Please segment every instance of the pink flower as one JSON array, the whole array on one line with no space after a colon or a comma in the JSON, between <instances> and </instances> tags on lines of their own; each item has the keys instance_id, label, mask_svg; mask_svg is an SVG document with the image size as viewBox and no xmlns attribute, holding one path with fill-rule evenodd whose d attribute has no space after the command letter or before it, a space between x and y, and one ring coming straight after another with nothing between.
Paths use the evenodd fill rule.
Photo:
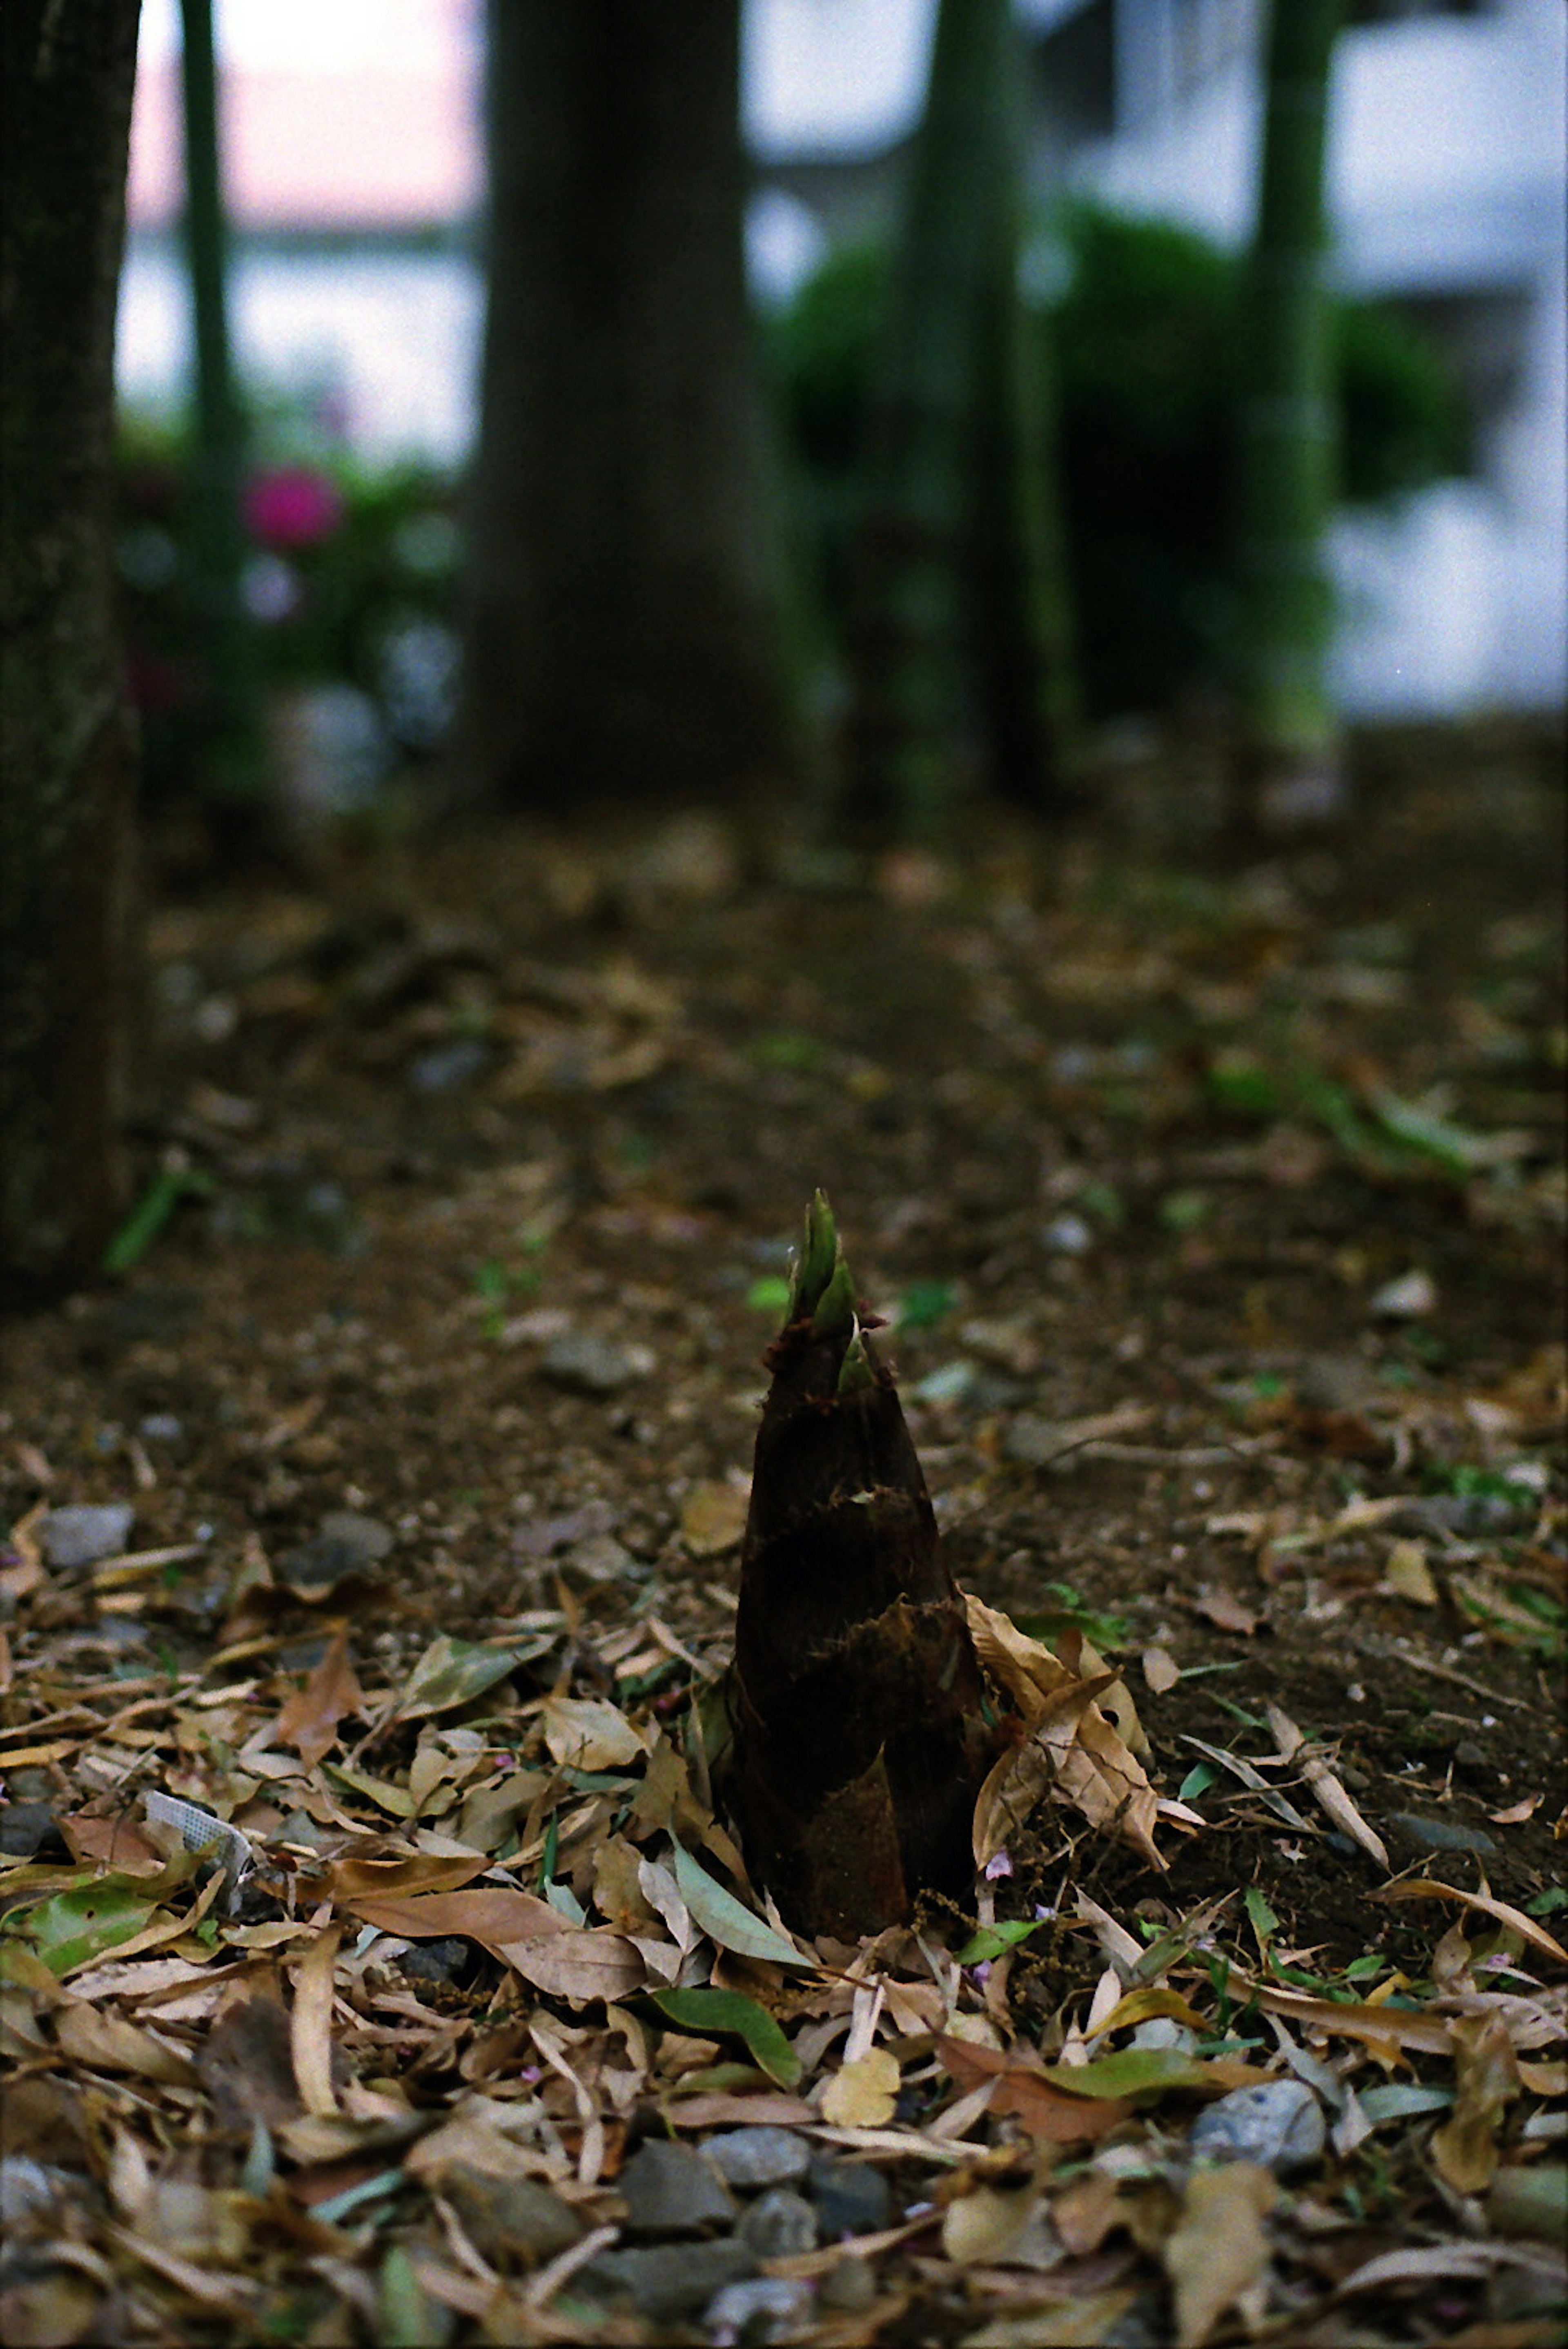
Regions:
<instances>
[{"instance_id":1,"label":"pink flower","mask_svg":"<svg viewBox=\"0 0 1568 2349\"><path fill-rule=\"evenodd\" d=\"M334 484L326 476L305 468L290 468L260 474L251 481L245 494L245 519L252 536L263 546L278 551L292 551L316 545L335 533L342 518L342 501Z\"/></svg>"}]
</instances>

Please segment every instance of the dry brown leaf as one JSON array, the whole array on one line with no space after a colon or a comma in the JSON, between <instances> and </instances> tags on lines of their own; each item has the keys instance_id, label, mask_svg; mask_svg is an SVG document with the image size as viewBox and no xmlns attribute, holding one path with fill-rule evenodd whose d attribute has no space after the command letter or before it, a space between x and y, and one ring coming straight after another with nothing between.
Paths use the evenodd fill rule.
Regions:
<instances>
[{"instance_id":1,"label":"dry brown leaf","mask_svg":"<svg viewBox=\"0 0 1568 2349\"><path fill-rule=\"evenodd\" d=\"M1220 1630L1249 1637L1255 1634L1260 1618L1256 1610L1248 1607L1237 1595L1222 1586L1204 1585L1192 1601L1193 1609Z\"/></svg>"},{"instance_id":2,"label":"dry brown leaf","mask_svg":"<svg viewBox=\"0 0 1568 2349\"><path fill-rule=\"evenodd\" d=\"M1115 1832L1162 1871L1167 1865L1153 1838L1158 1800L1140 1763L1096 1701L1116 1676L1105 1671L1086 1680L1073 1673L1044 1644L1022 1632L1008 1616L965 1594L969 1627L982 1664L1014 1703L1033 1735L1003 1754L987 1776L976 1802L974 1837L975 1864L982 1868L1006 1843L1049 1784L1103 1830Z\"/></svg>"},{"instance_id":3,"label":"dry brown leaf","mask_svg":"<svg viewBox=\"0 0 1568 2349\"><path fill-rule=\"evenodd\" d=\"M1453 2024L1438 2015L1360 2002L1339 2002L1260 1983L1233 1964L1230 1978L1234 1992L1254 2001L1264 2010L1298 2021L1311 2032L1353 2038L1371 2044L1450 2054L1454 2046Z\"/></svg>"},{"instance_id":4,"label":"dry brown leaf","mask_svg":"<svg viewBox=\"0 0 1568 2349\"><path fill-rule=\"evenodd\" d=\"M990 2078L996 2083L988 2108L993 2114L1015 2113L1030 2135L1044 2140L1060 2143L1096 2142L1133 2109L1125 2100L1082 2096L1065 2092L1045 2079L1037 2066L967 2040L945 2035L938 2038L935 2050L949 2074L962 2089L972 2089Z\"/></svg>"},{"instance_id":5,"label":"dry brown leaf","mask_svg":"<svg viewBox=\"0 0 1568 2349\"><path fill-rule=\"evenodd\" d=\"M562 1765L589 1771L621 1768L644 1756L646 1741L619 1708L605 1700L552 1695L545 1699L541 1712L545 1743L553 1759Z\"/></svg>"},{"instance_id":6,"label":"dry brown leaf","mask_svg":"<svg viewBox=\"0 0 1568 2349\"><path fill-rule=\"evenodd\" d=\"M981 2184L970 2193L954 2197L942 2211L941 2243L944 2254L954 2265L1006 2264L1042 2209L1039 2190L1029 2187L1004 2189Z\"/></svg>"},{"instance_id":7,"label":"dry brown leaf","mask_svg":"<svg viewBox=\"0 0 1568 2349\"><path fill-rule=\"evenodd\" d=\"M1412 1603L1429 1608L1439 1603L1440 1593L1428 1565L1424 1545L1409 1538L1395 1541L1386 1560L1381 1588Z\"/></svg>"},{"instance_id":8,"label":"dry brown leaf","mask_svg":"<svg viewBox=\"0 0 1568 2349\"><path fill-rule=\"evenodd\" d=\"M576 1928L561 1920L561 1930L499 1945L496 1953L537 1989L578 2006L597 2000L615 2002L642 1986L648 1976L643 1956L628 1940L606 1928Z\"/></svg>"},{"instance_id":9,"label":"dry brown leaf","mask_svg":"<svg viewBox=\"0 0 1568 2349\"><path fill-rule=\"evenodd\" d=\"M363 1898L400 1898L456 1890L492 1865L487 1857L476 1852L459 1857L409 1851L404 1846L391 1850L348 1851L332 1863L327 1880L335 1902L348 1907Z\"/></svg>"},{"instance_id":10,"label":"dry brown leaf","mask_svg":"<svg viewBox=\"0 0 1568 2349\"><path fill-rule=\"evenodd\" d=\"M477 1887L468 1890L394 1898L361 1895L344 1903L357 1917L388 1933L407 1938L443 1938L455 1935L476 1940L538 1988L577 2005L595 1999L615 2000L643 1985L647 1971L642 1955L624 1937L607 1929L576 1927L545 1899L505 1887Z\"/></svg>"},{"instance_id":11,"label":"dry brown leaf","mask_svg":"<svg viewBox=\"0 0 1568 2349\"><path fill-rule=\"evenodd\" d=\"M1270 2170L1251 2162L1234 2161L1194 2169L1187 2183L1182 2216L1163 2246L1164 2261L1173 2285L1178 2349L1201 2349L1221 2317L1265 2278L1271 2255L1263 2223L1276 2199L1276 2183Z\"/></svg>"},{"instance_id":12,"label":"dry brown leaf","mask_svg":"<svg viewBox=\"0 0 1568 2349\"><path fill-rule=\"evenodd\" d=\"M749 1488L719 1482L704 1482L692 1486L682 1504L680 1520L682 1543L689 1553L696 1557L714 1557L738 1547L744 1534L749 1506Z\"/></svg>"},{"instance_id":13,"label":"dry brown leaf","mask_svg":"<svg viewBox=\"0 0 1568 2349\"><path fill-rule=\"evenodd\" d=\"M166 2085L188 2085L194 2077L192 2066L186 2056L139 2025L80 2002L61 2007L56 2018L56 2038L62 2052L74 2062L94 2069L127 2073Z\"/></svg>"},{"instance_id":14,"label":"dry brown leaf","mask_svg":"<svg viewBox=\"0 0 1568 2349\"><path fill-rule=\"evenodd\" d=\"M1482 2194L1490 2184L1500 2161L1499 2127L1509 2103L1518 2095L1521 2085L1515 2053L1502 2016L1491 2014L1455 2022L1457 2095L1454 2109L1432 2137L1430 2151L1438 2173L1454 2192L1463 2195Z\"/></svg>"},{"instance_id":15,"label":"dry brown leaf","mask_svg":"<svg viewBox=\"0 0 1568 2349\"><path fill-rule=\"evenodd\" d=\"M1568 1964L1568 1951L1545 1928L1520 1909L1483 1890L1472 1893L1427 1878L1405 1878L1379 1889L1367 1897L1376 1899L1388 1900L1425 1898L1455 1900L1467 1908L1487 1915L1521 1934L1523 1939L1542 1953Z\"/></svg>"},{"instance_id":16,"label":"dry brown leaf","mask_svg":"<svg viewBox=\"0 0 1568 2349\"><path fill-rule=\"evenodd\" d=\"M900 2083L900 2071L897 2058L887 2049L873 2048L841 2065L829 2078L822 2100L822 2114L828 2122L840 2127L881 2127L893 2118Z\"/></svg>"},{"instance_id":17,"label":"dry brown leaf","mask_svg":"<svg viewBox=\"0 0 1568 2349\"><path fill-rule=\"evenodd\" d=\"M295 1994L291 2018L291 2053L295 2078L306 2113L319 2116L335 2116L339 2108L332 2075L331 2017L334 1991L334 1971L341 1933L337 1926L325 1930L303 1958L295 1978Z\"/></svg>"},{"instance_id":18,"label":"dry brown leaf","mask_svg":"<svg viewBox=\"0 0 1568 2349\"><path fill-rule=\"evenodd\" d=\"M1144 1651L1141 1658L1141 1666L1146 1682L1152 1693L1158 1696L1168 1692L1181 1679L1181 1668L1167 1650L1158 1646L1152 1646Z\"/></svg>"},{"instance_id":19,"label":"dry brown leaf","mask_svg":"<svg viewBox=\"0 0 1568 2349\"><path fill-rule=\"evenodd\" d=\"M1522 1824L1532 1816L1544 1797L1538 1792L1505 1808L1486 1815L1491 1823L1502 1825Z\"/></svg>"}]
</instances>

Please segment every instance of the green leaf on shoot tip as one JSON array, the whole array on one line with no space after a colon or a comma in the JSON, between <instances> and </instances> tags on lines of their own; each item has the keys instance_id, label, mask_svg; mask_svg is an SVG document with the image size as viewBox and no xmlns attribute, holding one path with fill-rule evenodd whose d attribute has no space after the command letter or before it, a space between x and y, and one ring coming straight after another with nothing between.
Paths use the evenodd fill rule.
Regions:
<instances>
[{"instance_id":1,"label":"green leaf on shoot tip","mask_svg":"<svg viewBox=\"0 0 1568 2349\"><path fill-rule=\"evenodd\" d=\"M837 1381L838 1394L872 1390L877 1382L857 1324L854 1330L841 1362Z\"/></svg>"},{"instance_id":2,"label":"green leaf on shoot tip","mask_svg":"<svg viewBox=\"0 0 1568 2349\"><path fill-rule=\"evenodd\" d=\"M848 1340L855 1332L857 1321L854 1282L846 1259L840 1255L826 1288L822 1293L811 1315L812 1334L817 1340L829 1340L839 1337Z\"/></svg>"},{"instance_id":3,"label":"green leaf on shoot tip","mask_svg":"<svg viewBox=\"0 0 1568 2349\"><path fill-rule=\"evenodd\" d=\"M803 1246L794 1268L789 1301L789 1319L794 1320L815 1313L841 1260L835 1219L826 1195L819 1187L806 1211Z\"/></svg>"}]
</instances>

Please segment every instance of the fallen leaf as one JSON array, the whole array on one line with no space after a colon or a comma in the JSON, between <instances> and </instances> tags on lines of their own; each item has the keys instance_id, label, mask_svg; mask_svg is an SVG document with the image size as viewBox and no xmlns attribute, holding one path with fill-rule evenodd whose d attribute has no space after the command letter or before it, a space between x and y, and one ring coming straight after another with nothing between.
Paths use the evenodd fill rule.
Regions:
<instances>
[{"instance_id":1,"label":"fallen leaf","mask_svg":"<svg viewBox=\"0 0 1568 2349\"><path fill-rule=\"evenodd\" d=\"M523 1662L543 1653L548 1640L509 1641L503 1644L466 1642L443 1634L436 1639L417 1661L399 1700L395 1717L405 1721L452 1709L484 1692Z\"/></svg>"},{"instance_id":2,"label":"fallen leaf","mask_svg":"<svg viewBox=\"0 0 1568 2349\"><path fill-rule=\"evenodd\" d=\"M545 1699L541 1712L545 1743L553 1759L562 1765L592 1772L623 1767L642 1757L646 1748L642 1736L618 1707L602 1699L567 1697L553 1694Z\"/></svg>"},{"instance_id":3,"label":"fallen leaf","mask_svg":"<svg viewBox=\"0 0 1568 2349\"><path fill-rule=\"evenodd\" d=\"M1253 2001L1265 2011L1297 2020L1310 2031L1360 2040L1370 2044L1416 2049L1429 2053L1451 2054L1454 2044L1451 2022L1442 2016L1399 2008L1324 1999L1258 1982L1232 1963L1229 1979L1231 1994ZM1387 1897L1392 1888L1384 1888L1366 1896L1373 1899Z\"/></svg>"},{"instance_id":4,"label":"fallen leaf","mask_svg":"<svg viewBox=\"0 0 1568 2349\"><path fill-rule=\"evenodd\" d=\"M272 1730L273 1738L296 1749L306 1771L313 1770L337 1739L338 1724L345 1717L363 1715L366 1701L348 1657L348 1626L340 1626L307 1682L286 1702Z\"/></svg>"},{"instance_id":5,"label":"fallen leaf","mask_svg":"<svg viewBox=\"0 0 1568 2349\"><path fill-rule=\"evenodd\" d=\"M320 2116L334 2116L339 2108L332 2075L331 2022L334 1991L334 1970L341 1932L335 1925L324 1930L306 1953L296 1972L290 2029L294 2076L306 2113Z\"/></svg>"},{"instance_id":6,"label":"fallen leaf","mask_svg":"<svg viewBox=\"0 0 1568 2349\"><path fill-rule=\"evenodd\" d=\"M1141 1764L1095 1700L1115 1676L1107 1672L1085 1680L1076 1675L1044 1644L1023 1632L1010 1617L965 1594L969 1626L981 1663L1012 1700L1032 1733L1024 1743L1003 1753L986 1778L976 1802L973 1834L975 1863L981 1867L1007 1844L1048 1785L1102 1829L1116 1833L1162 1871L1167 1864L1153 1839L1158 1801Z\"/></svg>"},{"instance_id":7,"label":"fallen leaf","mask_svg":"<svg viewBox=\"0 0 1568 2349\"><path fill-rule=\"evenodd\" d=\"M1248 1607L1232 1592L1222 1586L1203 1585L1192 1601L1193 1609L1220 1630L1249 1637L1255 1634L1260 1618L1257 1611Z\"/></svg>"},{"instance_id":8,"label":"fallen leaf","mask_svg":"<svg viewBox=\"0 0 1568 2349\"><path fill-rule=\"evenodd\" d=\"M1393 1544L1386 1557L1380 1588L1417 1605L1428 1607L1439 1604L1440 1593L1428 1565L1424 1544L1403 1538Z\"/></svg>"},{"instance_id":9,"label":"fallen leaf","mask_svg":"<svg viewBox=\"0 0 1568 2349\"><path fill-rule=\"evenodd\" d=\"M56 2016L55 2032L59 2048L73 2063L114 2073L125 2073L166 2085L185 2085L195 2076L189 2058L149 2032L125 2019L78 2002L64 2006Z\"/></svg>"},{"instance_id":10,"label":"fallen leaf","mask_svg":"<svg viewBox=\"0 0 1568 2349\"><path fill-rule=\"evenodd\" d=\"M1407 1878L1381 1888L1367 1897L1375 1899L1390 1900L1424 1898L1456 1900L1463 1906L1487 1915L1521 1934L1524 1940L1542 1953L1568 1964L1568 1951L1545 1928L1520 1909L1483 1891L1470 1892L1426 1878Z\"/></svg>"},{"instance_id":11,"label":"fallen leaf","mask_svg":"<svg viewBox=\"0 0 1568 2349\"><path fill-rule=\"evenodd\" d=\"M1532 1816L1542 1800L1542 1793L1537 1792L1508 1807L1487 1815L1490 1823L1504 1825L1522 1824Z\"/></svg>"},{"instance_id":12,"label":"fallen leaf","mask_svg":"<svg viewBox=\"0 0 1568 2349\"><path fill-rule=\"evenodd\" d=\"M816 1962L745 1907L712 1878L678 1842L674 1848L674 1875L679 1892L692 1918L722 1947L746 1957L791 1967L814 1967Z\"/></svg>"},{"instance_id":13,"label":"fallen leaf","mask_svg":"<svg viewBox=\"0 0 1568 2349\"><path fill-rule=\"evenodd\" d=\"M1154 1646L1145 1651L1141 1658L1141 1666L1146 1682L1152 1693L1158 1696L1165 1693L1178 1683L1181 1677L1181 1669L1168 1651L1161 1647Z\"/></svg>"},{"instance_id":14,"label":"fallen leaf","mask_svg":"<svg viewBox=\"0 0 1568 2349\"><path fill-rule=\"evenodd\" d=\"M1490 2187L1500 2162L1499 2129L1508 2104L1520 2093L1521 2084L1516 2056L1503 2018L1496 2013L1456 2019L1456 2103L1452 2114L1433 2134L1430 2146L1432 2160L1444 2181L1455 2193L1467 2196L1483 2193Z\"/></svg>"},{"instance_id":15,"label":"fallen leaf","mask_svg":"<svg viewBox=\"0 0 1568 2349\"><path fill-rule=\"evenodd\" d=\"M1273 2207L1278 2188L1271 2172L1255 2163L1235 2161L1195 2168L1188 2179L1181 2217L1163 2246L1164 2261L1173 2285L1178 2349L1201 2349L1221 2317L1266 2276L1271 2251L1262 2221Z\"/></svg>"},{"instance_id":16,"label":"fallen leaf","mask_svg":"<svg viewBox=\"0 0 1568 2349\"><path fill-rule=\"evenodd\" d=\"M803 2064L774 2017L753 2000L742 1992L702 1987L656 1991L650 2002L659 2013L684 2031L741 2039L762 2070L782 2088L793 2089L802 2076Z\"/></svg>"},{"instance_id":17,"label":"fallen leaf","mask_svg":"<svg viewBox=\"0 0 1568 2349\"><path fill-rule=\"evenodd\" d=\"M944 2254L955 2266L965 2267L978 2263L1004 2264L1042 2207L1039 2191L1030 2188L999 2189L982 2184L949 2202L942 2213L941 2243Z\"/></svg>"},{"instance_id":18,"label":"fallen leaf","mask_svg":"<svg viewBox=\"0 0 1568 2349\"><path fill-rule=\"evenodd\" d=\"M893 2118L901 2078L898 2059L887 2049L875 2048L840 2066L829 2078L822 2100L822 2113L827 2121L841 2127L881 2127Z\"/></svg>"},{"instance_id":19,"label":"fallen leaf","mask_svg":"<svg viewBox=\"0 0 1568 2349\"><path fill-rule=\"evenodd\" d=\"M706 1558L719 1556L739 1546L744 1534L749 1506L749 1489L725 1483L705 1482L693 1486L683 1501L680 1516L681 1540L691 1556Z\"/></svg>"},{"instance_id":20,"label":"fallen leaf","mask_svg":"<svg viewBox=\"0 0 1568 2349\"><path fill-rule=\"evenodd\" d=\"M606 1928L576 1928L551 1909L558 1930L544 1930L519 1940L496 1944L495 1954L539 1990L578 2006L595 2001L616 2002L641 1986L647 1974L642 1955L628 1940Z\"/></svg>"},{"instance_id":21,"label":"fallen leaf","mask_svg":"<svg viewBox=\"0 0 1568 2349\"><path fill-rule=\"evenodd\" d=\"M492 1865L483 1853L447 1857L400 1848L394 1851L346 1852L333 1862L327 1877L332 1897L340 1905L351 1906L361 1898L400 1898L459 1889Z\"/></svg>"},{"instance_id":22,"label":"fallen leaf","mask_svg":"<svg viewBox=\"0 0 1568 2349\"><path fill-rule=\"evenodd\" d=\"M942 2064L961 2089L973 2089L991 2078L996 2083L987 2109L994 2114L1015 2113L1032 2137L1057 2143L1094 2142L1127 2116L1132 2107L1127 2101L1069 2094L1047 2080L1039 2065L1013 2060L1001 2051L945 2034L938 2038L935 2049Z\"/></svg>"}]
</instances>

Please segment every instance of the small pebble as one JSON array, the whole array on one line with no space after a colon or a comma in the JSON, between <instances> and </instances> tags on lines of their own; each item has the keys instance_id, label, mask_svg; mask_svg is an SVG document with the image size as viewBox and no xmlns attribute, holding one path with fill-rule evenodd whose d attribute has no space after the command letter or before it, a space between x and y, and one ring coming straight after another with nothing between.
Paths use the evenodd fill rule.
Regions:
<instances>
[{"instance_id":1,"label":"small pebble","mask_svg":"<svg viewBox=\"0 0 1568 2349\"><path fill-rule=\"evenodd\" d=\"M1283 2172L1307 2166L1322 2153L1326 2133L1323 2112L1312 2090L1301 2080L1284 2077L1231 2091L1198 2116L1188 2137L1191 2151L1215 2158L1248 2160Z\"/></svg>"},{"instance_id":2,"label":"small pebble","mask_svg":"<svg viewBox=\"0 0 1568 2349\"><path fill-rule=\"evenodd\" d=\"M808 2177L808 2191L816 2207L819 2230L824 2241L882 2231L892 2223L892 2197L882 2173L867 2163L818 2157L812 2161Z\"/></svg>"},{"instance_id":3,"label":"small pebble","mask_svg":"<svg viewBox=\"0 0 1568 2349\"><path fill-rule=\"evenodd\" d=\"M54 1807L46 1802L24 1801L0 1806L0 1854L21 1858L68 1857L68 1849L57 1827Z\"/></svg>"},{"instance_id":4,"label":"small pebble","mask_svg":"<svg viewBox=\"0 0 1568 2349\"><path fill-rule=\"evenodd\" d=\"M407 1068L408 1081L416 1092L435 1095L455 1090L480 1074L491 1060L491 1049L481 1038L466 1037L436 1045L417 1055Z\"/></svg>"},{"instance_id":5,"label":"small pebble","mask_svg":"<svg viewBox=\"0 0 1568 2349\"><path fill-rule=\"evenodd\" d=\"M352 1511L336 1511L324 1517L319 1533L310 1540L286 1554L279 1561L278 1571L283 1579L296 1588L325 1589L345 1577L378 1563L392 1547L396 1537L392 1528L377 1520Z\"/></svg>"},{"instance_id":6,"label":"small pebble","mask_svg":"<svg viewBox=\"0 0 1568 2349\"><path fill-rule=\"evenodd\" d=\"M696 2235L716 2227L730 2228L736 2215L734 2202L725 2183L696 2148L680 2144L652 2139L641 2146L627 2163L617 2184L628 2209L628 2233L642 2238Z\"/></svg>"},{"instance_id":7,"label":"small pebble","mask_svg":"<svg viewBox=\"0 0 1568 2349\"><path fill-rule=\"evenodd\" d=\"M813 2294L811 2283L802 2279L757 2278L725 2285L711 2300L704 2313L704 2325L712 2342L725 2349L742 2342L759 2345L786 2340L811 2319Z\"/></svg>"},{"instance_id":8,"label":"small pebble","mask_svg":"<svg viewBox=\"0 0 1568 2349\"><path fill-rule=\"evenodd\" d=\"M809 2143L792 2130L774 2126L744 2127L707 2138L702 2148L704 2157L730 2186L744 2190L787 2183L805 2177L813 2161Z\"/></svg>"},{"instance_id":9,"label":"small pebble","mask_svg":"<svg viewBox=\"0 0 1568 2349\"><path fill-rule=\"evenodd\" d=\"M1043 1229L1042 1238L1045 1247L1054 1252L1078 1257L1093 1247L1094 1232L1084 1217L1068 1212L1057 1217Z\"/></svg>"},{"instance_id":10,"label":"small pebble","mask_svg":"<svg viewBox=\"0 0 1568 2349\"><path fill-rule=\"evenodd\" d=\"M704 2309L722 2288L755 2276L756 2260L749 2249L731 2237L711 2240L611 2249L590 2261L573 2279L573 2291L598 2298L628 2302L640 2314L656 2323L673 2322Z\"/></svg>"},{"instance_id":11,"label":"small pebble","mask_svg":"<svg viewBox=\"0 0 1568 2349\"><path fill-rule=\"evenodd\" d=\"M475 1952L468 1940L460 1937L446 1937L410 1944L395 1961L400 1972L412 1979L456 1985L471 1969Z\"/></svg>"},{"instance_id":12,"label":"small pebble","mask_svg":"<svg viewBox=\"0 0 1568 2349\"><path fill-rule=\"evenodd\" d=\"M1497 1850L1496 1841L1482 1828L1463 1823L1407 1813L1390 1814L1386 1824L1406 1841L1423 1849L1490 1854Z\"/></svg>"},{"instance_id":13,"label":"small pebble","mask_svg":"<svg viewBox=\"0 0 1568 2349\"><path fill-rule=\"evenodd\" d=\"M588 1331L568 1330L553 1340L542 1358L541 1368L546 1378L568 1392L601 1398L615 1393L653 1367L647 1349L623 1346Z\"/></svg>"},{"instance_id":14,"label":"small pebble","mask_svg":"<svg viewBox=\"0 0 1568 2349\"><path fill-rule=\"evenodd\" d=\"M743 2212L736 2235L763 2260L791 2257L815 2249L818 2238L818 2214L810 2202L787 2186L768 2189Z\"/></svg>"},{"instance_id":15,"label":"small pebble","mask_svg":"<svg viewBox=\"0 0 1568 2349\"><path fill-rule=\"evenodd\" d=\"M134 1507L128 1503L71 1506L50 1511L40 1529L41 1547L50 1566L59 1571L85 1568L123 1550L134 1522Z\"/></svg>"}]
</instances>

